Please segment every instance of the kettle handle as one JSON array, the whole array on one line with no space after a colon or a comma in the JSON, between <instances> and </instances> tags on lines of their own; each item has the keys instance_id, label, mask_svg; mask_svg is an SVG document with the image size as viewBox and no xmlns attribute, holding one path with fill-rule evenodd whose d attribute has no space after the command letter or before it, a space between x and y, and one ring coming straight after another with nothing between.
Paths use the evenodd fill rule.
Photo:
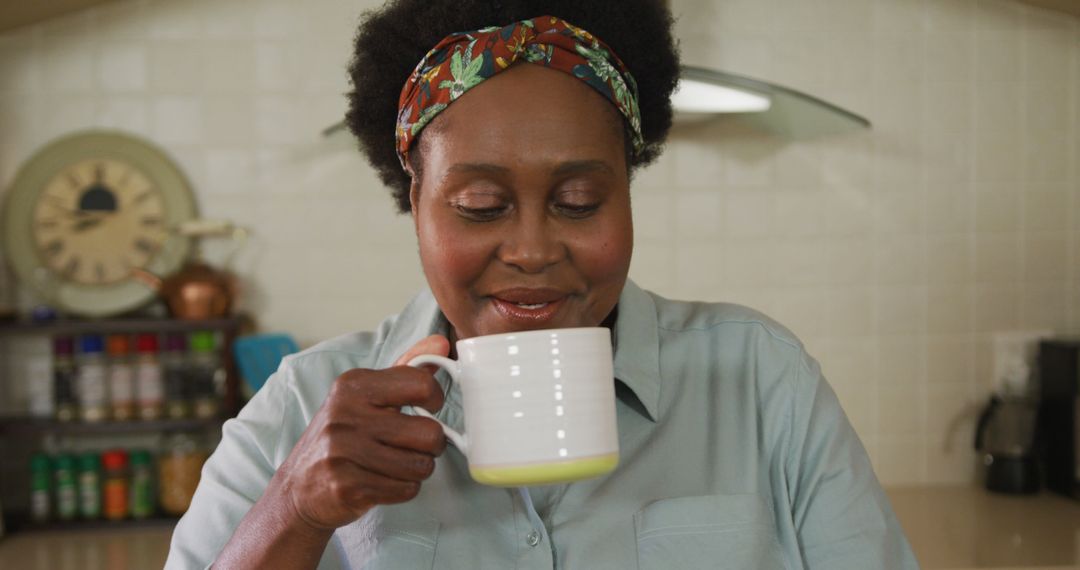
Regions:
<instances>
[{"instance_id":1,"label":"kettle handle","mask_svg":"<svg viewBox=\"0 0 1080 570\"><path fill-rule=\"evenodd\" d=\"M1002 401L996 394L991 397L987 406L980 414L975 431L974 450L981 450L983 447L983 433L993 414Z\"/></svg>"}]
</instances>

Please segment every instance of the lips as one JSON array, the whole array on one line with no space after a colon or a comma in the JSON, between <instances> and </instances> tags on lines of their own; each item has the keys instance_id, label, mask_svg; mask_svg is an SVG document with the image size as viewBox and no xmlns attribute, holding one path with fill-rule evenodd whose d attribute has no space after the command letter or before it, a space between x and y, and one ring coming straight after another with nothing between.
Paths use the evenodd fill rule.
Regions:
<instances>
[{"instance_id":1,"label":"lips","mask_svg":"<svg viewBox=\"0 0 1080 570\"><path fill-rule=\"evenodd\" d=\"M562 306L567 294L558 290L546 288L513 288L499 291L491 295L493 306L507 320L523 324L536 324L551 320Z\"/></svg>"}]
</instances>

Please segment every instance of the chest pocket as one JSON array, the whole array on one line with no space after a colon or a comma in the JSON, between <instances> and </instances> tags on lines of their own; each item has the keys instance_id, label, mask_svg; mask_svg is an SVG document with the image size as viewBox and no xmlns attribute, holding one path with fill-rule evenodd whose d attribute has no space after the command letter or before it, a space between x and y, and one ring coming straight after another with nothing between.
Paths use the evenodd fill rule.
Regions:
<instances>
[{"instance_id":1,"label":"chest pocket","mask_svg":"<svg viewBox=\"0 0 1080 570\"><path fill-rule=\"evenodd\" d=\"M435 519L413 515L408 515L394 506L379 506L360 519L336 531L334 540L338 556L347 562L340 567L356 570L412 569L425 570L433 568L436 544L440 525Z\"/></svg>"},{"instance_id":2,"label":"chest pocket","mask_svg":"<svg viewBox=\"0 0 1080 570\"><path fill-rule=\"evenodd\" d=\"M636 513L634 517L639 570L651 570L678 568L697 568L782 570L786 568L773 525L771 511L760 496L752 494L712 495L659 500L648 505Z\"/></svg>"}]
</instances>

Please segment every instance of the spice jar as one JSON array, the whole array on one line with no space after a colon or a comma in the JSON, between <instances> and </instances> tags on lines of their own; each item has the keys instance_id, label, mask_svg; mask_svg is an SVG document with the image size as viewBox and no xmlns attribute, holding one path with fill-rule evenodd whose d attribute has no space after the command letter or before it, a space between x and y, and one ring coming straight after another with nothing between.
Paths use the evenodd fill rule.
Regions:
<instances>
[{"instance_id":1,"label":"spice jar","mask_svg":"<svg viewBox=\"0 0 1080 570\"><path fill-rule=\"evenodd\" d=\"M32 521L40 523L48 521L51 515L51 495L50 490L52 486L50 482L51 470L49 458L43 454L35 454L31 460L31 497L30 504Z\"/></svg>"},{"instance_id":2,"label":"spice jar","mask_svg":"<svg viewBox=\"0 0 1080 570\"><path fill-rule=\"evenodd\" d=\"M182 433L172 436L167 442L166 449L159 461L159 497L162 510L171 515L181 515L187 510L199 481L202 466L208 456L192 437Z\"/></svg>"},{"instance_id":3,"label":"spice jar","mask_svg":"<svg viewBox=\"0 0 1080 570\"><path fill-rule=\"evenodd\" d=\"M58 519L64 521L74 520L78 509L77 485L75 471L75 460L71 455L63 454L56 457L53 463L56 494L56 510Z\"/></svg>"},{"instance_id":4,"label":"spice jar","mask_svg":"<svg viewBox=\"0 0 1080 570\"><path fill-rule=\"evenodd\" d=\"M114 334L107 337L107 352L109 357L108 370L108 381L111 410L111 415L114 420L123 421L131 420L135 415L135 371L129 357L130 347L129 336L122 334Z\"/></svg>"},{"instance_id":5,"label":"spice jar","mask_svg":"<svg viewBox=\"0 0 1080 570\"><path fill-rule=\"evenodd\" d=\"M156 509L156 499L154 491L154 478L151 454L144 450L132 451L130 456L131 472L130 499L130 508L133 518L140 519L152 516Z\"/></svg>"},{"instance_id":6,"label":"spice jar","mask_svg":"<svg viewBox=\"0 0 1080 570\"><path fill-rule=\"evenodd\" d=\"M128 454L122 450L114 450L102 454L102 463L104 468L103 483L103 513L105 518L111 520L122 520L129 514L129 486L127 469L128 465Z\"/></svg>"},{"instance_id":7,"label":"spice jar","mask_svg":"<svg viewBox=\"0 0 1080 570\"><path fill-rule=\"evenodd\" d=\"M107 373L103 351L105 347L101 335L87 335L81 338L81 353L77 359L76 390L79 401L80 419L87 422L100 422L109 418L109 409Z\"/></svg>"},{"instance_id":8,"label":"spice jar","mask_svg":"<svg viewBox=\"0 0 1080 570\"><path fill-rule=\"evenodd\" d=\"M75 394L76 369L74 359L74 339L69 336L60 336L54 338L53 352L54 356L53 371L53 392L55 400L55 412L57 420L67 422L76 419L78 410L78 403Z\"/></svg>"},{"instance_id":9,"label":"spice jar","mask_svg":"<svg viewBox=\"0 0 1080 570\"><path fill-rule=\"evenodd\" d=\"M218 387L223 381L224 374L216 348L216 341L213 331L200 331L191 334L189 343L190 349L189 376L193 407L195 417L205 419L216 417L220 412L220 398L218 392Z\"/></svg>"},{"instance_id":10,"label":"spice jar","mask_svg":"<svg viewBox=\"0 0 1080 570\"><path fill-rule=\"evenodd\" d=\"M101 517L101 468L99 455L91 452L80 456L78 481L79 501L79 509L81 517L85 519L95 519Z\"/></svg>"},{"instance_id":11,"label":"spice jar","mask_svg":"<svg viewBox=\"0 0 1080 570\"><path fill-rule=\"evenodd\" d=\"M160 357L164 380L165 392L165 412L167 417L171 419L183 419L191 416L191 409L188 394L189 373L187 359L187 337L178 333L172 333L165 336L165 345Z\"/></svg>"},{"instance_id":12,"label":"spice jar","mask_svg":"<svg viewBox=\"0 0 1080 570\"><path fill-rule=\"evenodd\" d=\"M139 418L145 420L156 420L162 417L164 400L164 388L162 371L158 358L158 346L157 335L150 333L143 333L136 336L136 344L137 356L135 365L136 391Z\"/></svg>"}]
</instances>

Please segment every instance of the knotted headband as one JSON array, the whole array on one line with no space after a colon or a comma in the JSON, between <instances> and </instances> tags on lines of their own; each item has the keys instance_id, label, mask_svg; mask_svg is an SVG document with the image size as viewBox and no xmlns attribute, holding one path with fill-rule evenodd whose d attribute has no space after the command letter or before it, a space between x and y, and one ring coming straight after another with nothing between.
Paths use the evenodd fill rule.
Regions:
<instances>
[{"instance_id":1,"label":"knotted headband","mask_svg":"<svg viewBox=\"0 0 1080 570\"><path fill-rule=\"evenodd\" d=\"M402 89L399 99L396 137L398 158L405 169L410 147L416 136L439 113L468 90L519 62L533 63L561 71L580 79L607 98L624 116L629 126L633 151L636 155L644 148L636 83L627 68L608 46L588 32L556 17L540 16L500 27L488 27L476 31L452 33L442 40L421 59Z\"/></svg>"}]
</instances>

